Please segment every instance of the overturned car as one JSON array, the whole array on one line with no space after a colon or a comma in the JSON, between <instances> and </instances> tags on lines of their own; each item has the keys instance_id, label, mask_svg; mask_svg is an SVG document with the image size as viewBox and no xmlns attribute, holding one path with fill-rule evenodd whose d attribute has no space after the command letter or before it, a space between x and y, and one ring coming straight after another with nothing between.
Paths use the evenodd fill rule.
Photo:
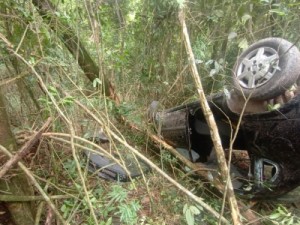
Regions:
<instances>
[{"instance_id":1,"label":"overturned car","mask_svg":"<svg viewBox=\"0 0 300 225\"><path fill-rule=\"evenodd\" d=\"M295 45L281 38L267 38L253 44L241 54L233 68L233 80L234 88L229 94L219 93L208 97L209 104L215 118L219 130L224 150L229 149L231 145L234 153L247 152L244 163L235 163L232 159L233 164L239 171L235 177L238 181L235 186L236 192L246 197L253 198L262 198L279 196L291 190L300 185L300 94L298 94L298 86L300 70L300 53ZM150 113L156 127L162 137L169 143L179 149L189 152L189 159L194 162L210 163L213 159L213 145L207 123L199 102L194 102L161 111L157 110L157 102L152 102L150 109ZM237 135L234 141L233 138L235 131Z\"/></svg>"}]
</instances>

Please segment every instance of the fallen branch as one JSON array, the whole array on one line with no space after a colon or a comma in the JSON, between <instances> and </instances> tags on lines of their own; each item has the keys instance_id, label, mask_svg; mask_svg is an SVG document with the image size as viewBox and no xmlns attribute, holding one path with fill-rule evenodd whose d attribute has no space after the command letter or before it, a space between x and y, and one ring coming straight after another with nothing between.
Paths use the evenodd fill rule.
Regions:
<instances>
[{"instance_id":1,"label":"fallen branch","mask_svg":"<svg viewBox=\"0 0 300 225\"><path fill-rule=\"evenodd\" d=\"M191 68L192 75L194 79L199 96L201 106L208 125L210 129L211 136L218 161L219 167L223 181L227 188L227 193L225 187L224 194L227 195L227 199L231 209L231 214L234 225L238 225L241 224L240 217L239 209L237 203L234 193L233 186L230 178L227 178L228 174L228 169L222 145L221 140L215 120L204 93L203 88L199 74L195 62L195 58L191 46L190 40L185 21L185 17L183 9L183 5L179 12L179 18L182 28L186 50Z\"/></svg>"},{"instance_id":2,"label":"fallen branch","mask_svg":"<svg viewBox=\"0 0 300 225\"><path fill-rule=\"evenodd\" d=\"M6 174L9 169L13 167L16 163L26 156L32 147L39 141L41 137L43 132L49 127L52 120L53 119L49 118L47 120L40 130L34 134L32 136L29 141L25 143L21 149L11 158L3 165L1 170L0 171L0 179Z\"/></svg>"},{"instance_id":3,"label":"fallen branch","mask_svg":"<svg viewBox=\"0 0 300 225\"><path fill-rule=\"evenodd\" d=\"M37 201L41 201L45 200L43 196L25 196L7 195L0 195L0 201L7 202L20 202ZM54 196L49 196L49 199L64 199L73 198L72 196L64 195L52 195Z\"/></svg>"}]
</instances>

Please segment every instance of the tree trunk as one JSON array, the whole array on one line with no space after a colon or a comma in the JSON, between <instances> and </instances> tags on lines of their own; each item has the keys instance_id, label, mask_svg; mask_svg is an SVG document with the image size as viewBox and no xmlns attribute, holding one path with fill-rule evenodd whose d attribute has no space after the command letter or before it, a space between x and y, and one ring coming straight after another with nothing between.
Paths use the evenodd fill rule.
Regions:
<instances>
[{"instance_id":1,"label":"tree trunk","mask_svg":"<svg viewBox=\"0 0 300 225\"><path fill-rule=\"evenodd\" d=\"M40 107L38 102L34 96L32 90L27 86L25 78L20 78L22 79L17 79L16 84L21 97L22 103L23 101L30 110L32 105L30 100L32 100L32 102L38 111L40 110ZM10 70L11 74L17 75L21 74L21 68L18 59L14 56L10 56L9 59L10 63L12 66L15 72L11 71ZM14 37L13 30L13 26L10 19L5 18L4 20L7 36L10 41L13 40L13 35ZM10 13L11 15L10 9L5 8L1 9L0 8L1 13L9 15ZM7 65L8 70L10 69L10 65Z\"/></svg>"},{"instance_id":2,"label":"tree trunk","mask_svg":"<svg viewBox=\"0 0 300 225\"><path fill-rule=\"evenodd\" d=\"M78 36L71 27L55 15L56 11L52 3L48 0L32 0L33 5L34 4L38 11L45 21L47 21L52 30L55 32L73 56L77 61L79 65L84 72L88 79L92 82L99 77L103 84L103 91L105 95L111 97L115 96L114 91L110 82L104 75L100 73L100 70L80 40Z\"/></svg>"},{"instance_id":3,"label":"tree trunk","mask_svg":"<svg viewBox=\"0 0 300 225\"><path fill-rule=\"evenodd\" d=\"M13 176L8 179L0 179L0 192L5 193L12 194L10 195L16 196L33 195L32 187L28 183L25 173L24 175L20 170L16 169ZM30 225L34 224L34 219L32 213L32 208L30 203L10 202L5 204L9 211L13 220L16 225ZM12 151L16 150L16 143L10 128L8 121L8 117L5 110L5 107L1 93L0 94L0 144L9 150ZM0 151L0 165L3 165L7 158Z\"/></svg>"}]
</instances>

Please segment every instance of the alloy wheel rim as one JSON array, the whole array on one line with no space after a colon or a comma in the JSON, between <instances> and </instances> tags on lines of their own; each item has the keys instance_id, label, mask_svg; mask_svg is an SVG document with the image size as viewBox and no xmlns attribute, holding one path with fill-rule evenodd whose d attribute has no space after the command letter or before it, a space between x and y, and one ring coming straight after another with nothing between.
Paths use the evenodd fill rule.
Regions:
<instances>
[{"instance_id":1,"label":"alloy wheel rim","mask_svg":"<svg viewBox=\"0 0 300 225\"><path fill-rule=\"evenodd\" d=\"M273 77L277 70L280 70L279 65L279 57L278 53L275 49L268 47L261 47L252 51L248 54L243 59L238 67L236 74L237 79L241 87L249 89L254 89L259 87L265 84Z\"/></svg>"}]
</instances>

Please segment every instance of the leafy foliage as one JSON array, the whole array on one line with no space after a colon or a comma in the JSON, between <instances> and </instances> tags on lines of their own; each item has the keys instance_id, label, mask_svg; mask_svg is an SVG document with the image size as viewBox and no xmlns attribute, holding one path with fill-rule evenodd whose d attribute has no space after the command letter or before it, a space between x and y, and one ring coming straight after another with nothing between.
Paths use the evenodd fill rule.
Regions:
<instances>
[{"instance_id":1,"label":"leafy foliage","mask_svg":"<svg viewBox=\"0 0 300 225\"><path fill-rule=\"evenodd\" d=\"M120 220L126 224L131 224L129 225L137 224L138 217L137 213L140 208L141 208L140 204L136 201L132 201L128 203L124 203L120 204L118 208L119 210L120 211L115 214L120 214Z\"/></svg>"},{"instance_id":2,"label":"leafy foliage","mask_svg":"<svg viewBox=\"0 0 300 225\"><path fill-rule=\"evenodd\" d=\"M199 215L200 213L200 212L199 207L202 210L202 208L200 207L192 206L194 205L189 205L185 204L183 210L183 212L184 214L188 225L194 225L195 223L195 216Z\"/></svg>"},{"instance_id":3,"label":"leafy foliage","mask_svg":"<svg viewBox=\"0 0 300 225\"><path fill-rule=\"evenodd\" d=\"M273 221L277 221L279 225L280 224L288 225L295 224L299 224L300 222L300 218L287 210L288 209L281 205L279 205L275 211L268 217Z\"/></svg>"}]
</instances>

